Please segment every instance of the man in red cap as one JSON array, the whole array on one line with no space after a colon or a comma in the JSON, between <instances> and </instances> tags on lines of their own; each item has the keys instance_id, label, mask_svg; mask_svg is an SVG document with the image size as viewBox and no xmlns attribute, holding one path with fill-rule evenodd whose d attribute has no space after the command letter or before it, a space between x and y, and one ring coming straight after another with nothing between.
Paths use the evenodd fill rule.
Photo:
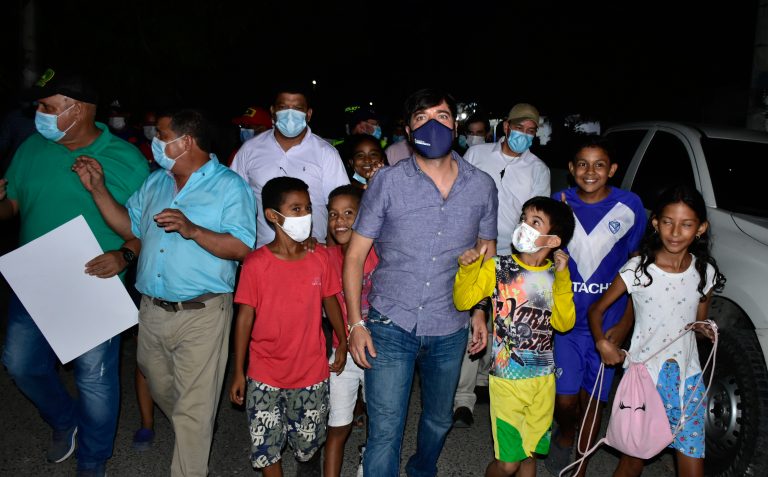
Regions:
<instances>
[{"instance_id":1,"label":"man in red cap","mask_svg":"<svg viewBox=\"0 0 768 477\"><path fill-rule=\"evenodd\" d=\"M237 125L240 129L240 139L243 144L248 140L265 131L272 128L272 121L270 113L266 110L260 107L254 106L250 106L242 115L232 119L232 124Z\"/></svg>"},{"instance_id":2,"label":"man in red cap","mask_svg":"<svg viewBox=\"0 0 768 477\"><path fill-rule=\"evenodd\" d=\"M266 109L256 106L249 106L242 115L236 117L231 120L232 124L238 126L239 132L240 144L242 144L263 132L271 129L273 125L271 115ZM229 166L232 162L240 147L236 147L229 156L226 165Z\"/></svg>"}]
</instances>

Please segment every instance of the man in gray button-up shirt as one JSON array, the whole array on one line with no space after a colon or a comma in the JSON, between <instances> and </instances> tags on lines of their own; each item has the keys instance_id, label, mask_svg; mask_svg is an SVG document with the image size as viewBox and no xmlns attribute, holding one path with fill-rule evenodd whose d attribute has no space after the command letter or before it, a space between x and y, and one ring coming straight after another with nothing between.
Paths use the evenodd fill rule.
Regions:
<instances>
[{"instance_id":1,"label":"man in gray button-up shirt","mask_svg":"<svg viewBox=\"0 0 768 477\"><path fill-rule=\"evenodd\" d=\"M365 474L386 477L399 475L399 452L414 369L419 367L423 407L420 421L417 453L409 461L406 468L409 476L433 476L446 435L452 424L452 406L463 354L467 348L468 313L456 311L452 298L452 287L460 253L471 247L486 248L488 257L495 255L498 203L496 187L488 175L472 166L450 149L455 133L456 104L450 96L434 90L421 90L410 96L405 105L406 128L414 153L412 157L378 172L365 193L344 264L344 285L350 328L350 352L357 363L366 369L365 375L370 431L363 463ZM360 298L364 260L374 243L381 262L374 273L367 324L361 321ZM480 317L473 325L473 353L485 346L488 330Z\"/></svg>"}]
</instances>

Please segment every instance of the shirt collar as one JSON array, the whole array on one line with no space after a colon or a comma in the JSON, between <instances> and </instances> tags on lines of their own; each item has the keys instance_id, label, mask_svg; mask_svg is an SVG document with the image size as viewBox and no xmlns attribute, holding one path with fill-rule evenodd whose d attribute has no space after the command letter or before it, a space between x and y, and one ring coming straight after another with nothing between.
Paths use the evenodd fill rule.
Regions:
<instances>
[{"instance_id":1,"label":"shirt collar","mask_svg":"<svg viewBox=\"0 0 768 477\"><path fill-rule=\"evenodd\" d=\"M301 146L307 142L312 134L312 130L308 124L306 127L306 132L307 132L303 138L300 142L300 143L293 147ZM277 129L276 125L272 130L271 133L271 137L274 144L278 147L280 147L279 143L277 141L275 133Z\"/></svg>"},{"instance_id":2,"label":"shirt collar","mask_svg":"<svg viewBox=\"0 0 768 477\"><path fill-rule=\"evenodd\" d=\"M92 143L72 151L73 154L83 154L83 153L97 156L101 151L107 147L112 140L113 136L108 127L104 124L99 122L95 122L95 125L101 132Z\"/></svg>"},{"instance_id":3,"label":"shirt collar","mask_svg":"<svg viewBox=\"0 0 768 477\"><path fill-rule=\"evenodd\" d=\"M415 153L412 153L409 158L402 161L406 163L405 173L408 177L413 176L421 173L421 169L419 168L415 158ZM451 156L454 161L456 161L459 169L459 176L463 175L464 173L471 172L471 169L468 164L462 158L457 152L451 150Z\"/></svg>"},{"instance_id":4,"label":"shirt collar","mask_svg":"<svg viewBox=\"0 0 768 477\"><path fill-rule=\"evenodd\" d=\"M195 176L199 174L205 175L212 172L218 165L219 163L218 159L215 153L209 153L210 160L208 161L196 170L190 175L190 179ZM165 170L166 175L173 179L174 177L173 173L169 170Z\"/></svg>"}]
</instances>

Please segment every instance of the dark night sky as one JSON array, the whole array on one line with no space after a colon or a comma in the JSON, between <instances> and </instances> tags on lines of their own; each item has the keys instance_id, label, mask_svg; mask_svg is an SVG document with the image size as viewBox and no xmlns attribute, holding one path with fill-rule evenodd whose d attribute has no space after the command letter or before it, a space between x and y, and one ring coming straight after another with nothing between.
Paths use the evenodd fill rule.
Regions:
<instances>
[{"instance_id":1,"label":"dark night sky","mask_svg":"<svg viewBox=\"0 0 768 477\"><path fill-rule=\"evenodd\" d=\"M338 123L344 106L370 100L378 110L395 115L407 94L421 86L442 86L462 101L477 101L485 110L502 115L517 101L529 101L552 116L576 112L592 114L607 121L648 118L716 121L743 124L750 81L757 0L739 0L713 6L700 2L655 1L645 2L484 2L360 1L356 2L228 1L179 0L68 1L50 2L38 0L37 38L39 66L79 63L99 79L105 100L115 97L136 110L167 104L201 105L220 117L233 117L250 104L269 105L271 86L283 78L315 80L315 127L332 136L338 132L329 126ZM19 22L22 0L5 1L0 88L10 94L17 85L20 67Z\"/></svg>"}]
</instances>

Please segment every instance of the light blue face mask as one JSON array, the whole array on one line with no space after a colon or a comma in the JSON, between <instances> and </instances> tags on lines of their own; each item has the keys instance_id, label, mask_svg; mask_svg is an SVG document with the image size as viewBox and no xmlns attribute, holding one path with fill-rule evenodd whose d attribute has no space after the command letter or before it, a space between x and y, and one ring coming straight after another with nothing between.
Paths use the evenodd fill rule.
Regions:
<instances>
[{"instance_id":1,"label":"light blue face mask","mask_svg":"<svg viewBox=\"0 0 768 477\"><path fill-rule=\"evenodd\" d=\"M530 148L532 144L534 137L533 135L526 134L516 130L510 129L508 137L507 142L512 151L516 153L521 154Z\"/></svg>"},{"instance_id":2,"label":"light blue face mask","mask_svg":"<svg viewBox=\"0 0 768 477\"><path fill-rule=\"evenodd\" d=\"M306 119L306 113L292 109L284 109L276 112L276 126L282 135L291 138L298 136L307 126Z\"/></svg>"},{"instance_id":3,"label":"light blue face mask","mask_svg":"<svg viewBox=\"0 0 768 477\"><path fill-rule=\"evenodd\" d=\"M76 119L66 130L62 131L58 128L58 118L63 115L75 106L73 103L71 106L63 111L58 115L43 113L37 110L35 117L35 125L38 132L44 137L49 140L56 142L60 141L66 134L77 122Z\"/></svg>"},{"instance_id":4,"label":"light blue face mask","mask_svg":"<svg viewBox=\"0 0 768 477\"><path fill-rule=\"evenodd\" d=\"M458 141L459 145L463 148L468 148L467 137L464 135L459 135L458 137Z\"/></svg>"},{"instance_id":5,"label":"light blue face mask","mask_svg":"<svg viewBox=\"0 0 768 477\"><path fill-rule=\"evenodd\" d=\"M255 130L253 129L249 129L244 128L240 129L240 139L242 143L243 143L254 137L255 137Z\"/></svg>"},{"instance_id":6,"label":"light blue face mask","mask_svg":"<svg viewBox=\"0 0 768 477\"><path fill-rule=\"evenodd\" d=\"M166 170L171 171L175 164L177 159L185 154L188 151L185 151L175 158L173 160L167 156L165 152L166 146L184 137L185 136L181 136L169 142L164 142L157 137L153 138L151 148L155 162L161 167Z\"/></svg>"},{"instance_id":7,"label":"light blue face mask","mask_svg":"<svg viewBox=\"0 0 768 477\"><path fill-rule=\"evenodd\" d=\"M367 179L356 172L353 175L353 179L363 184L367 184Z\"/></svg>"},{"instance_id":8,"label":"light blue face mask","mask_svg":"<svg viewBox=\"0 0 768 477\"><path fill-rule=\"evenodd\" d=\"M405 136L401 135L393 135L392 138L392 144L394 144L405 140Z\"/></svg>"},{"instance_id":9,"label":"light blue face mask","mask_svg":"<svg viewBox=\"0 0 768 477\"><path fill-rule=\"evenodd\" d=\"M370 134L377 139L381 139L382 134L382 130L380 126L376 125L374 128L373 132Z\"/></svg>"}]
</instances>

